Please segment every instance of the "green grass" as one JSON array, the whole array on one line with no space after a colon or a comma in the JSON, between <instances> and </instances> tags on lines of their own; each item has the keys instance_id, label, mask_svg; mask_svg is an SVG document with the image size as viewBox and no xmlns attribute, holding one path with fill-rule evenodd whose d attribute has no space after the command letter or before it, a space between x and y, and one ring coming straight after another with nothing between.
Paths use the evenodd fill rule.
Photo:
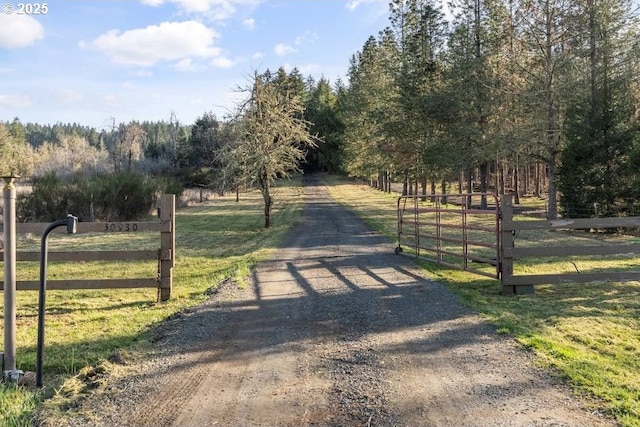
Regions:
<instances>
[{"instance_id":1,"label":"green grass","mask_svg":"<svg viewBox=\"0 0 640 427\"><path fill-rule=\"evenodd\" d=\"M278 187L272 229L263 230L261 196L257 193L244 194L237 205L233 195L177 210L177 257L172 298L168 303L157 303L155 290L79 291L52 291L48 292L45 362L45 390L41 392L11 385L0 385L0 425L9 427L30 426L32 413L44 398L60 391L63 383L66 394L82 388L82 380L98 370L114 368L106 361L113 356L134 358L136 349L144 346L151 327L173 314L206 298L206 291L228 277L242 278L256 262L268 256L300 211L302 199L298 181ZM640 309L640 284L615 282L537 286L535 296L501 297L499 283L479 276L426 263L422 265L433 277L444 283L466 303L493 324L499 332L511 336L536 353L539 363L565 378L579 395L596 398L623 426L640 426ZM331 193L363 217L370 225L393 238L396 234L396 195L391 195L333 177L327 177ZM155 274L156 263L107 263L51 264L49 278L112 277L142 277ZM50 251L67 249L71 247L89 250L134 248L157 249L157 236L140 234L122 239L122 234L109 236L50 236ZM18 364L20 369L31 372L35 367L37 292L18 292ZM627 238L613 235L594 235L575 232L538 234L518 235L519 242L543 245L564 245L568 239L587 243L594 239L605 243ZM581 259L573 261L581 271L606 268L632 268L636 258L624 257L607 259ZM525 271L575 271L572 262L530 259L518 267ZM20 264L19 279L37 279L37 265ZM23 249L38 250L39 238L31 236L20 241Z\"/></svg>"},{"instance_id":2,"label":"green grass","mask_svg":"<svg viewBox=\"0 0 640 427\"><path fill-rule=\"evenodd\" d=\"M65 384L66 391L73 388L78 376L86 375L88 369L109 369L108 359L116 356L121 358L145 345L153 326L174 314L207 298L207 291L230 277L241 284L255 263L268 257L300 213L303 203L303 190L298 179L283 182L275 189L271 228L265 230L261 195L257 191L241 194L240 202L236 203L234 194L180 209L176 212L176 261L171 299L164 303L158 302L156 289L57 291L47 291L47 300L44 360L45 389L40 391L10 384L0 384L0 425L10 427L31 425L32 413L44 398L52 396ZM52 263L48 267L48 279L156 277L158 262L112 262ZM49 250L86 250L157 249L159 245L158 233L121 234L116 233L109 235L50 235ZM24 371L36 371L36 354L38 293L33 291L18 291L17 296L17 366ZM37 280L39 263L20 262L17 274L18 280ZM39 250L39 237L23 236L19 243L19 250Z\"/></svg>"},{"instance_id":3,"label":"green grass","mask_svg":"<svg viewBox=\"0 0 640 427\"><path fill-rule=\"evenodd\" d=\"M601 408L625 427L640 426L640 316L640 282L613 282L536 286L534 295L514 297L501 297L499 282L461 271L448 269L434 264L421 261L420 265L439 281L444 283L468 305L494 325L498 332L511 336L535 353L540 364L565 379L579 395ZM372 226L395 240L397 231L396 216L397 195L389 195L370 188L333 177L327 177L331 193L340 202L350 207ZM623 255L614 257L573 258L569 260L554 260L543 258L531 258L519 263L515 272L522 274L529 272L543 273L575 272L576 267L581 271L616 269L628 269L637 266L637 258ZM606 244L623 240L629 242L637 238L626 236L576 232L537 232L520 233L517 242L518 246L586 244Z\"/></svg>"},{"instance_id":4,"label":"green grass","mask_svg":"<svg viewBox=\"0 0 640 427\"><path fill-rule=\"evenodd\" d=\"M8 427L31 427L31 413L37 406L40 399L37 393L27 390L26 388L4 383L0 383L0 425Z\"/></svg>"}]
</instances>

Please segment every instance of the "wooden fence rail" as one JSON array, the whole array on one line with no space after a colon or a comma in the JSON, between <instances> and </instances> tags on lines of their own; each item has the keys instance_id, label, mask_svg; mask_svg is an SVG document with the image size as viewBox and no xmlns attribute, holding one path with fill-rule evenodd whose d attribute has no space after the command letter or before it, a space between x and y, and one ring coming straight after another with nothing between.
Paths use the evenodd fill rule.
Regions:
<instances>
[{"instance_id":1,"label":"wooden fence rail","mask_svg":"<svg viewBox=\"0 0 640 427\"><path fill-rule=\"evenodd\" d=\"M449 267L500 280L503 295L534 293L534 285L546 284L579 283L598 281L640 281L640 271L616 270L581 272L576 268L576 272L552 274L542 271L531 274L514 274L514 264L525 258L553 258L570 261L572 256L583 256L640 255L640 243L625 243L598 245L516 246L516 236L521 231L613 229L618 228L640 228L640 217L618 217L515 221L512 195L504 195L501 200L493 205L497 209L474 209L462 203L448 205L439 203L441 198L451 201L455 195L436 195L431 205L422 203L423 196L403 196L398 198L397 207L398 245L395 253L403 252L403 248L409 248L413 256ZM460 201L470 199L471 195L456 195ZM488 270L486 266L495 266L495 270ZM485 269L478 269L479 265L484 265ZM522 245L522 240L518 240L518 245Z\"/></svg>"},{"instance_id":2,"label":"wooden fence rail","mask_svg":"<svg viewBox=\"0 0 640 427\"><path fill-rule=\"evenodd\" d=\"M514 275L514 262L522 258L531 257L566 258L572 256L604 256L624 254L640 255L640 244L634 243L627 244L623 243L604 246L591 245L583 246L515 247L515 237L519 231L534 230L550 230L599 229L640 227L640 217L624 217L590 218L529 221L514 221L513 216L512 195L504 195L501 206L501 263L502 267L501 276L502 293L506 295L513 294L525 294L534 292L533 285L540 284L581 283L610 280L619 281L640 280L640 271L620 271L586 272L548 274L528 274Z\"/></svg>"},{"instance_id":3,"label":"wooden fence rail","mask_svg":"<svg viewBox=\"0 0 640 427\"><path fill-rule=\"evenodd\" d=\"M159 248L155 250L97 251L69 251L49 252L48 261L74 262L136 260L158 260L158 275L152 278L96 279L61 280L47 280L47 289L67 290L72 289L111 289L134 288L157 288L160 301L165 301L170 298L173 281L172 273L175 262L175 195L162 195L159 208L160 216L159 221L139 222L78 222L77 227L77 234L88 233L120 233L129 234L143 232L160 232ZM24 234L28 233L41 235L49 224L45 223L17 223L16 228L16 234ZM18 251L15 260L32 262L39 261L41 256L40 252L26 251ZM39 286L39 281L16 280L16 290L37 290ZM63 229L57 229L52 233L64 233ZM0 280L0 290L4 290L4 283ZM4 228L0 223L0 234ZM4 253L0 252L4 258Z\"/></svg>"}]
</instances>

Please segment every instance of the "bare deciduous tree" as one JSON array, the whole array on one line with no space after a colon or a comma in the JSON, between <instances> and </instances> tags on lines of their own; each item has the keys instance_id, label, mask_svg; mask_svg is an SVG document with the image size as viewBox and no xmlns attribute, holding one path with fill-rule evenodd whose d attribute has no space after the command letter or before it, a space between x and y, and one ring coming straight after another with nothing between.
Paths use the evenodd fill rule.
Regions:
<instances>
[{"instance_id":1,"label":"bare deciduous tree","mask_svg":"<svg viewBox=\"0 0 640 427\"><path fill-rule=\"evenodd\" d=\"M32 150L25 140L17 140L11 133L7 126L0 123L0 173L3 175L14 175L25 176L30 172L32 165L30 161L32 157Z\"/></svg>"},{"instance_id":2,"label":"bare deciduous tree","mask_svg":"<svg viewBox=\"0 0 640 427\"><path fill-rule=\"evenodd\" d=\"M239 172L239 180L250 185L257 185L263 196L265 229L271 225L271 215L272 199L271 188L277 178L289 177L291 173L300 172L300 163L304 160L307 148L316 146L317 138L309 133L311 123L303 118L304 106L300 94L287 90L287 85L281 84L268 72L262 75L256 72L251 86L243 90L250 94L247 100L239 106L237 116L234 122L236 129L236 140L227 152L227 164L233 169Z\"/></svg>"}]
</instances>

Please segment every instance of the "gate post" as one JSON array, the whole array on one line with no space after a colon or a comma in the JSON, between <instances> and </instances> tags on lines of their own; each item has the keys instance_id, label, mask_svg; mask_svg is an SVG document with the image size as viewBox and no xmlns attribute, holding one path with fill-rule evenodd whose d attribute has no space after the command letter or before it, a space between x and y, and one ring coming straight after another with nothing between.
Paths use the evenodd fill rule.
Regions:
<instances>
[{"instance_id":1,"label":"gate post","mask_svg":"<svg viewBox=\"0 0 640 427\"><path fill-rule=\"evenodd\" d=\"M500 278L502 287L501 291L502 295L515 295L515 286L506 284L508 277L513 276L513 257L505 255L505 248L514 248L514 243L512 230L505 230L504 225L505 221L513 221L513 202L511 194L505 194L502 199L501 206L501 220L500 229L501 233L500 244Z\"/></svg>"},{"instance_id":2,"label":"gate post","mask_svg":"<svg viewBox=\"0 0 640 427\"><path fill-rule=\"evenodd\" d=\"M16 176L6 176L2 178L7 182L3 189L3 226L4 248L4 327L4 358L3 363L4 367L3 378L10 381L18 381L21 371L16 370L16 189L14 183Z\"/></svg>"},{"instance_id":3,"label":"gate post","mask_svg":"<svg viewBox=\"0 0 640 427\"><path fill-rule=\"evenodd\" d=\"M172 194L168 195L163 195L161 199L160 210L160 218L162 223L171 223L171 230L167 232L161 232L160 265L160 278L159 295L161 301L166 301L171 297L172 283L172 270L175 264L175 195Z\"/></svg>"}]
</instances>

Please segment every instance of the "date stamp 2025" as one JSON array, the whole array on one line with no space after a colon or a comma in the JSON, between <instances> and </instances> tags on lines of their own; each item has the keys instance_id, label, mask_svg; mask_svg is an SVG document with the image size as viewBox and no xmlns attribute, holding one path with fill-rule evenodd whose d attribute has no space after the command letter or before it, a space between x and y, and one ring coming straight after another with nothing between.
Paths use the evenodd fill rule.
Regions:
<instances>
[{"instance_id":1,"label":"date stamp 2025","mask_svg":"<svg viewBox=\"0 0 640 427\"><path fill-rule=\"evenodd\" d=\"M15 14L16 15L46 15L49 11L49 7L47 3L4 3L2 7L2 13L9 15Z\"/></svg>"}]
</instances>

